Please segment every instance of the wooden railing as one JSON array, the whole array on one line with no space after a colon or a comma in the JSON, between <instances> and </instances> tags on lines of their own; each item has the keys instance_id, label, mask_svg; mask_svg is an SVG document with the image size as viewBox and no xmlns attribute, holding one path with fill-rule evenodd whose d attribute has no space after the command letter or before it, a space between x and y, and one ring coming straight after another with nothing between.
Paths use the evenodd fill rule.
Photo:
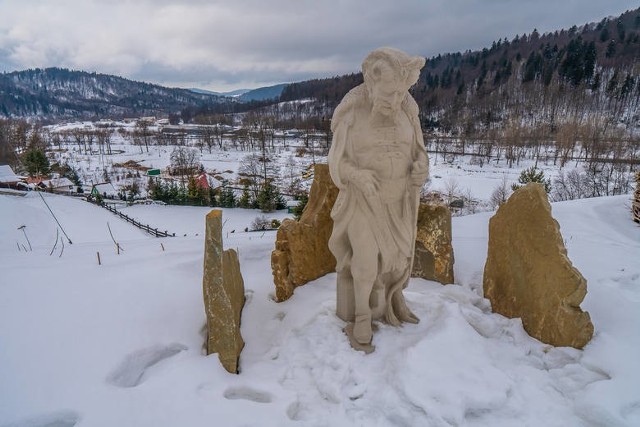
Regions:
<instances>
[{"instance_id":1,"label":"wooden railing","mask_svg":"<svg viewBox=\"0 0 640 427\"><path fill-rule=\"evenodd\" d=\"M158 230L158 228L153 228L147 224L143 224L134 219L119 211L114 207L110 206L102 201L99 205L100 206L117 215L129 223L142 230L156 237L175 237L175 233L170 233L166 230L162 231Z\"/></svg>"}]
</instances>

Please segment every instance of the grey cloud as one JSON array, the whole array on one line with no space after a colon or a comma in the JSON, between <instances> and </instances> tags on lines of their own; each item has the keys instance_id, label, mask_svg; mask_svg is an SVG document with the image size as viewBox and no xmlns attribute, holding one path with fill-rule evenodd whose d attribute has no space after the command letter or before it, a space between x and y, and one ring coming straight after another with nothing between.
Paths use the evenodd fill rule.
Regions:
<instances>
[{"instance_id":1,"label":"grey cloud","mask_svg":"<svg viewBox=\"0 0 640 427\"><path fill-rule=\"evenodd\" d=\"M3 0L0 4L0 71L40 66L60 66L122 75L131 78L158 83L219 89L293 81L358 71L363 57L371 49L385 45L427 56L448 52L482 48L498 38L531 32L535 28L542 32L598 20L607 15L616 15L637 6L636 1L622 0L597 1L559 0L409 0L393 3L386 0L324 1L296 0L247 0L243 1L173 0L61 0L54 2L43 0Z\"/></svg>"}]
</instances>

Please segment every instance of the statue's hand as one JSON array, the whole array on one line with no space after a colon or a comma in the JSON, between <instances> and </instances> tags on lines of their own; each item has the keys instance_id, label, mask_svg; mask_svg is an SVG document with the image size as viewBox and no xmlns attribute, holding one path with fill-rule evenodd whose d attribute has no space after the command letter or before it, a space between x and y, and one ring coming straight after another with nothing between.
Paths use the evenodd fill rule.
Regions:
<instances>
[{"instance_id":1,"label":"statue's hand","mask_svg":"<svg viewBox=\"0 0 640 427\"><path fill-rule=\"evenodd\" d=\"M411 176L411 181L414 186L422 186L427 178L428 172L428 163L423 161L416 161L412 163Z\"/></svg>"},{"instance_id":2,"label":"statue's hand","mask_svg":"<svg viewBox=\"0 0 640 427\"><path fill-rule=\"evenodd\" d=\"M350 181L354 183L363 193L366 196L374 195L377 190L377 182L375 176L373 172L369 170L357 170L352 173L350 177Z\"/></svg>"}]
</instances>

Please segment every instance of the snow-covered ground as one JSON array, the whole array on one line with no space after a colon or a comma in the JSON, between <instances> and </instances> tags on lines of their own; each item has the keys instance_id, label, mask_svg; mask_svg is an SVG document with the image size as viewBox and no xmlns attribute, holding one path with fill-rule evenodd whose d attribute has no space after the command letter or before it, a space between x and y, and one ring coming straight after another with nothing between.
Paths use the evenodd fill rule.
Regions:
<instances>
[{"instance_id":1,"label":"snow-covered ground","mask_svg":"<svg viewBox=\"0 0 640 427\"><path fill-rule=\"evenodd\" d=\"M131 124L118 123L118 127L125 129L125 133L113 132L111 139L112 155L101 154L95 140L88 154L69 137L69 142L61 144L61 149L52 152L54 162L66 163L75 168L84 184L89 186L105 181L105 170L116 187L131 184L131 177L127 178L127 174L136 174L136 170L113 166L135 160L141 167L165 170L171 164L170 155L179 146L154 144L147 147L133 144L131 137L123 138L136 128ZM482 205L477 210L488 209L488 202L493 192L505 179L508 187L517 182L521 171L536 164L532 159L524 158L520 163L509 166L504 156L479 166L472 155L454 156L431 152L430 157L430 181L425 190L454 194L454 198L474 199ZM308 143L316 147L314 157L308 152L301 155L299 149L305 147L304 138L290 136L285 140L278 136L266 144L270 168L274 167L281 188L285 189L293 178L300 178L313 162L326 163L326 157L321 154L326 151L324 138L316 137ZM247 144L244 148L238 143L225 136L222 150L217 144L212 147L200 146L197 138L189 138L184 141L187 146L198 150L198 160L210 175L230 182L241 188L237 181L239 168L250 154L260 153L258 142L254 142L253 150ZM75 129L96 130L95 124L88 121L55 125L48 128L53 133L71 131ZM558 175L560 168L550 160L536 165L552 180ZM564 167L564 172L583 166L578 162L569 162ZM146 188L147 182L144 171L138 173L142 176L138 180L141 187ZM311 180L307 175L301 186L310 187ZM218 186L222 181L214 180L213 185Z\"/></svg>"},{"instance_id":2,"label":"snow-covered ground","mask_svg":"<svg viewBox=\"0 0 640 427\"><path fill-rule=\"evenodd\" d=\"M570 258L588 280L588 294L582 306L590 312L597 333L583 351L545 345L526 335L519 320L491 313L489 302L481 297L489 213L453 218L456 284L448 286L413 278L406 294L410 306L422 322L397 328L381 324L374 337L375 353L368 355L352 350L342 332L343 322L335 316L334 273L298 289L290 301L274 303L270 258L276 232L243 232L260 212L240 209L223 210L225 247L238 248L247 298L241 326L246 344L240 359L241 375L227 374L215 355L204 356L202 330L205 320L202 298L203 233L205 208L149 205L124 209L130 216L176 233L180 237L159 239L147 235L105 210L79 200L46 194L45 198L73 243L56 243L56 224L37 193L21 197L0 194L0 426L276 426L291 425L330 426L640 426L640 228L630 220L627 196L583 200L553 204L553 214L560 222ZM117 256L107 223L124 251ZM27 252L17 247L28 247L22 224L34 250ZM269 216L281 219L287 215L279 212Z\"/></svg>"}]
</instances>

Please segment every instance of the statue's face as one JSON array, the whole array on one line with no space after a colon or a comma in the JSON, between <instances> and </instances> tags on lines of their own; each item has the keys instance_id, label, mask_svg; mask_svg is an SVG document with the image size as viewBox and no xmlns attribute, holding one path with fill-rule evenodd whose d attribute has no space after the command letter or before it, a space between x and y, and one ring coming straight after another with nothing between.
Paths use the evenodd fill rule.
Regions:
<instances>
[{"instance_id":1,"label":"statue's face","mask_svg":"<svg viewBox=\"0 0 640 427\"><path fill-rule=\"evenodd\" d=\"M400 110L402 102L408 89L404 83L398 72L389 65L384 63L379 65L378 69L374 76L369 88L371 98L373 105L373 111L388 116L393 116Z\"/></svg>"}]
</instances>

